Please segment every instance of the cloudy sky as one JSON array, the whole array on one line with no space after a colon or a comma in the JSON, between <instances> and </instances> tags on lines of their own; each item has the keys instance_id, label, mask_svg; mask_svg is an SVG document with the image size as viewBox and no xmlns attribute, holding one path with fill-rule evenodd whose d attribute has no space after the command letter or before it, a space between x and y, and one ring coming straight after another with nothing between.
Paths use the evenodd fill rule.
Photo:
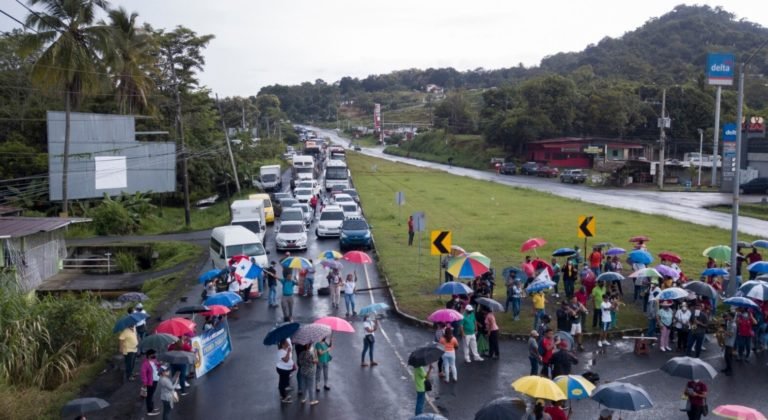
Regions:
<instances>
[{"instance_id":1,"label":"cloudy sky","mask_svg":"<svg viewBox=\"0 0 768 420\"><path fill-rule=\"evenodd\" d=\"M459 70L507 67L522 63L527 66L537 65L543 57L564 51L578 51L606 36L617 37L640 26L649 19L669 12L683 0L612 1L608 0L550 1L476 0L313 0L111 0L112 6L121 6L139 13L141 19L156 27L171 28L182 24L201 34L216 35L206 52L207 65L201 79L203 83L222 96L255 94L261 86L273 84L294 84L319 78L331 83L346 75L361 77L401 69L451 66ZM718 6L741 17L768 27L768 7L756 0L701 0L697 3ZM22 20L28 12L13 0L4 0L0 9ZM0 14L0 30L7 30L19 25Z\"/></svg>"}]
</instances>

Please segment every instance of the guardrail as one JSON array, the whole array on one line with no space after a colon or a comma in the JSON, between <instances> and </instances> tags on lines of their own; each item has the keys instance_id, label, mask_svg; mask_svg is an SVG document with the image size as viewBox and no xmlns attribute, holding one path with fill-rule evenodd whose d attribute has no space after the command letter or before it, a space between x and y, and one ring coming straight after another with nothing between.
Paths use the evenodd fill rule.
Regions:
<instances>
[{"instance_id":1,"label":"guardrail","mask_svg":"<svg viewBox=\"0 0 768 420\"><path fill-rule=\"evenodd\" d=\"M68 258L63 260L62 269L106 269L108 274L115 265L109 256L102 258L97 257L87 258Z\"/></svg>"}]
</instances>

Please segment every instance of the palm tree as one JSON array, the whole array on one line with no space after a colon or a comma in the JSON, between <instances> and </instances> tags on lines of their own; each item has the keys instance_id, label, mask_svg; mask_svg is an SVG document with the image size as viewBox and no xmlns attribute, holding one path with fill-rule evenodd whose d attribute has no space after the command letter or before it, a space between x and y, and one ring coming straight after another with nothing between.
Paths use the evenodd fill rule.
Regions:
<instances>
[{"instance_id":1,"label":"palm tree","mask_svg":"<svg viewBox=\"0 0 768 420\"><path fill-rule=\"evenodd\" d=\"M113 46L105 56L113 80L119 112L131 114L135 111L150 111L150 104L148 97L155 87L153 80L150 76L155 70L154 51L156 47L151 31L147 28L140 28L135 25L138 15L135 11L129 15L123 7L109 11L110 22L109 27L112 31Z\"/></svg>"},{"instance_id":2,"label":"palm tree","mask_svg":"<svg viewBox=\"0 0 768 420\"><path fill-rule=\"evenodd\" d=\"M23 52L30 54L44 49L35 62L31 74L32 83L42 88L58 90L63 88L65 103L65 133L63 157L62 190L62 215L66 216L68 212L68 180L70 137L71 126L70 121L72 107L78 108L82 94L97 90L101 81L100 54L107 50L110 42L110 30L102 25L94 25L96 12L100 9L107 10L108 4L107 0L27 0L30 6L42 6L43 11L33 11L26 18L27 26L34 28L37 33L28 35L24 41Z\"/></svg>"}]
</instances>

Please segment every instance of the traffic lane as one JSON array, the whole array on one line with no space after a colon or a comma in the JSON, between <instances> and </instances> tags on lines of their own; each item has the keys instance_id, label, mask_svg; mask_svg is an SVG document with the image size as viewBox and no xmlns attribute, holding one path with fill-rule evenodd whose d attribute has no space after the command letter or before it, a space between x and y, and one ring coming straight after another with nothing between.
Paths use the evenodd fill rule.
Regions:
<instances>
[{"instance_id":1,"label":"traffic lane","mask_svg":"<svg viewBox=\"0 0 768 420\"><path fill-rule=\"evenodd\" d=\"M731 204L732 195L724 193L663 192L608 188L591 188L580 185L563 184L539 177L498 175L492 172L482 171L384 154L382 148L362 148L362 154L419 167L438 170L475 179L491 181L511 186L527 188L550 193L563 197L601 205L649 214L666 216L678 220L727 229L731 229L731 218L729 214L708 210L703 207L721 204ZM740 216L739 221L739 231L761 237L768 228L768 222L748 217ZM348 143L330 130L316 129L336 143L342 145ZM742 202L760 202L761 196L742 196Z\"/></svg>"}]
</instances>

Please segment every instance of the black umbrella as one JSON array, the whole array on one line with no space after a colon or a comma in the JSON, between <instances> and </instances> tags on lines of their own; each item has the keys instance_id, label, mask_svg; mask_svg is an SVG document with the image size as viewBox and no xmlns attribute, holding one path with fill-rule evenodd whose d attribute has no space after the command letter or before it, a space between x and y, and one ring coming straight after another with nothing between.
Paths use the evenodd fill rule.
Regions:
<instances>
[{"instance_id":1,"label":"black umbrella","mask_svg":"<svg viewBox=\"0 0 768 420\"><path fill-rule=\"evenodd\" d=\"M709 364L697 358L685 357L674 357L667 361L661 368L661 370L673 376L685 378L691 380L714 379L718 372Z\"/></svg>"},{"instance_id":2,"label":"black umbrella","mask_svg":"<svg viewBox=\"0 0 768 420\"><path fill-rule=\"evenodd\" d=\"M700 296L707 297L713 299L717 297L717 293L713 287L703 282L699 281L691 281L684 284L683 288L691 291Z\"/></svg>"},{"instance_id":3,"label":"black umbrella","mask_svg":"<svg viewBox=\"0 0 768 420\"><path fill-rule=\"evenodd\" d=\"M143 302L149 299L149 297L143 293L137 292L129 292L119 296L118 299L119 302Z\"/></svg>"},{"instance_id":4,"label":"black umbrella","mask_svg":"<svg viewBox=\"0 0 768 420\"><path fill-rule=\"evenodd\" d=\"M193 364L195 361L195 357L194 353L185 351L181 351L173 350L175 351L170 351L158 354L158 360L170 363L171 364Z\"/></svg>"},{"instance_id":5,"label":"black umbrella","mask_svg":"<svg viewBox=\"0 0 768 420\"><path fill-rule=\"evenodd\" d=\"M525 402L518 398L504 397L500 397L485 404L475 415L474 420L496 420L519 419L525 416L527 408Z\"/></svg>"},{"instance_id":6,"label":"black umbrella","mask_svg":"<svg viewBox=\"0 0 768 420\"><path fill-rule=\"evenodd\" d=\"M427 347L422 347L412 352L409 356L408 360L408 364L415 367L426 366L439 360L443 356L444 351L436 347L432 346L425 346Z\"/></svg>"},{"instance_id":7,"label":"black umbrella","mask_svg":"<svg viewBox=\"0 0 768 420\"><path fill-rule=\"evenodd\" d=\"M157 353L166 351L169 345L177 341L178 338L170 334L159 333L155 334L149 335L142 339L139 346L139 350L143 353L149 350L155 350Z\"/></svg>"},{"instance_id":8,"label":"black umbrella","mask_svg":"<svg viewBox=\"0 0 768 420\"><path fill-rule=\"evenodd\" d=\"M195 305L191 305L182 307L176 310L175 314L193 314L202 312L206 312L210 310L208 306L207 306L199 304Z\"/></svg>"},{"instance_id":9,"label":"black umbrella","mask_svg":"<svg viewBox=\"0 0 768 420\"><path fill-rule=\"evenodd\" d=\"M504 306L499 302L489 298L481 297L476 299L477 303L484 306L493 312L504 312Z\"/></svg>"},{"instance_id":10,"label":"black umbrella","mask_svg":"<svg viewBox=\"0 0 768 420\"><path fill-rule=\"evenodd\" d=\"M89 397L90 398L81 398L70 401L64 405L61 411L61 416L65 418L71 418L83 415L87 413L100 410L109 406L108 402L102 399Z\"/></svg>"}]
</instances>

